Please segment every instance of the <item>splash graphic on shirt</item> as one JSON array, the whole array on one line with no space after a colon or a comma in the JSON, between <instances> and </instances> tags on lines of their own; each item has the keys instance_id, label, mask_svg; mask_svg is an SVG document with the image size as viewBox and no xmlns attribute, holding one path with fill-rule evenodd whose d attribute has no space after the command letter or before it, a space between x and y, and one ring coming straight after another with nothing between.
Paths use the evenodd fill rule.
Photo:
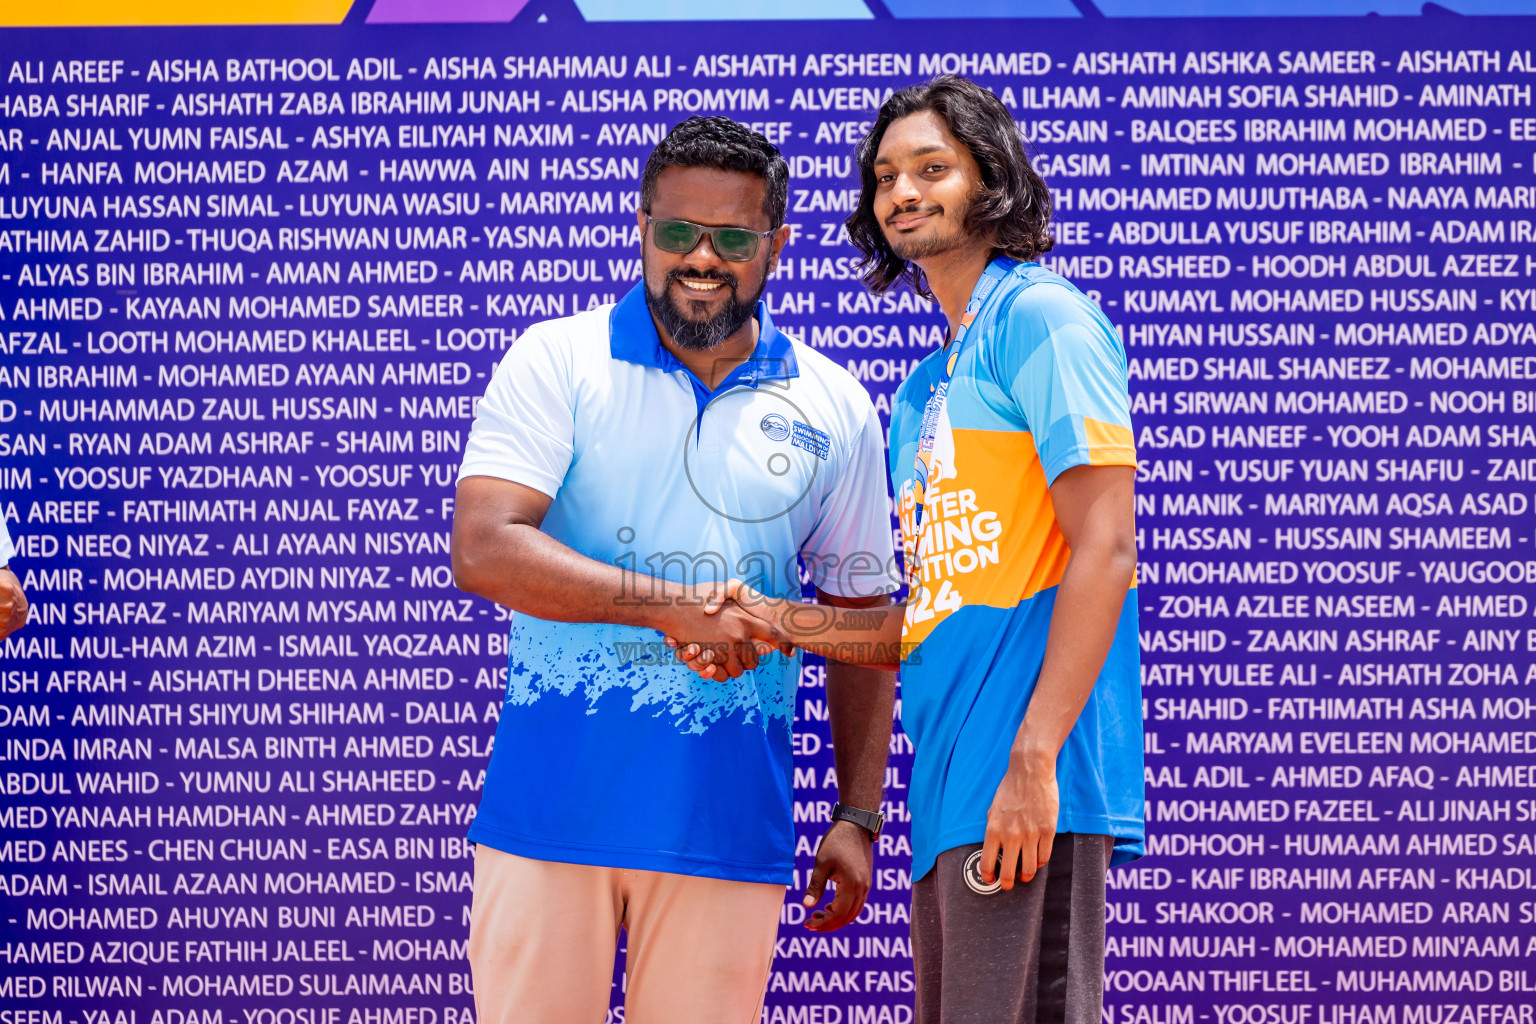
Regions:
<instances>
[{"instance_id":1,"label":"splash graphic on shirt","mask_svg":"<svg viewBox=\"0 0 1536 1024\"><path fill-rule=\"evenodd\" d=\"M792 720L796 666L777 654L763 661L758 669L726 682L703 681L670 656L660 656L660 639L654 632L614 627L612 643L603 646L594 645L591 628L519 617L513 629L506 706L526 706L551 695L584 700L589 715L610 711L615 696L628 695L628 711L669 719L681 734L701 734L722 721Z\"/></svg>"}]
</instances>

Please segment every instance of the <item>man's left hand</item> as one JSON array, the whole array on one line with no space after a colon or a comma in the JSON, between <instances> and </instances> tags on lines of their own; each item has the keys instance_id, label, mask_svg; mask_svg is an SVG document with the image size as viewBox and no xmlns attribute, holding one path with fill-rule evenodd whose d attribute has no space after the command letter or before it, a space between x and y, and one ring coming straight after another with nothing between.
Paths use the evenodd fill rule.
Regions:
<instances>
[{"instance_id":1,"label":"man's left hand","mask_svg":"<svg viewBox=\"0 0 1536 1024\"><path fill-rule=\"evenodd\" d=\"M872 883L873 863L873 845L867 831L852 822L839 821L833 823L824 835L817 851L815 864L802 902L807 907L814 907L820 902L828 881L836 882L836 892L830 904L812 911L805 926L814 931L833 931L853 921L862 910Z\"/></svg>"},{"instance_id":2,"label":"man's left hand","mask_svg":"<svg viewBox=\"0 0 1536 1024\"><path fill-rule=\"evenodd\" d=\"M1003 890L1012 890L1015 880L1026 884L1050 858L1057 826L1059 796L1054 762L1043 758L1027 759L1014 756L989 809L980 866L983 881L989 884L1000 878ZM1001 871L996 870L1000 858Z\"/></svg>"}]
</instances>

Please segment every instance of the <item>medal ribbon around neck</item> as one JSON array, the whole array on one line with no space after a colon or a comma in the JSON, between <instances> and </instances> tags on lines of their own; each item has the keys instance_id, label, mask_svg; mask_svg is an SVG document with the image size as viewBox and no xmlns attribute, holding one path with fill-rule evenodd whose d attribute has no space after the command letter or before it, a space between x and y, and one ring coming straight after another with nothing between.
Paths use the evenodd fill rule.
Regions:
<instances>
[{"instance_id":1,"label":"medal ribbon around neck","mask_svg":"<svg viewBox=\"0 0 1536 1024\"><path fill-rule=\"evenodd\" d=\"M969 328L983 305L997 285L1009 274L1016 263L1000 257L990 263L976 284L954 337L948 344L949 353L939 380L931 388L921 424L913 471L912 492L915 502L912 533L903 533L903 549L907 584L913 592L920 588L922 562L927 552L922 530L927 486L929 482L938 424L946 404L949 387Z\"/></svg>"}]
</instances>

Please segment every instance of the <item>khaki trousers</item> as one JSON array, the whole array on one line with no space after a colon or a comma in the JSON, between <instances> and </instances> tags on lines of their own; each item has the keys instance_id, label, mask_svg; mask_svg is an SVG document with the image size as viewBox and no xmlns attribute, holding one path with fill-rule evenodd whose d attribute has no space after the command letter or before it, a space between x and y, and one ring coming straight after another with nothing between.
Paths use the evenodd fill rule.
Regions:
<instances>
[{"instance_id":1,"label":"khaki trousers","mask_svg":"<svg viewBox=\"0 0 1536 1024\"><path fill-rule=\"evenodd\" d=\"M612 998L614 960L621 928L627 931L625 1014L625 1024L751 1024L759 1019L786 888L779 885L532 860L482 846L477 846L469 950L479 1024L603 1024Z\"/></svg>"}]
</instances>

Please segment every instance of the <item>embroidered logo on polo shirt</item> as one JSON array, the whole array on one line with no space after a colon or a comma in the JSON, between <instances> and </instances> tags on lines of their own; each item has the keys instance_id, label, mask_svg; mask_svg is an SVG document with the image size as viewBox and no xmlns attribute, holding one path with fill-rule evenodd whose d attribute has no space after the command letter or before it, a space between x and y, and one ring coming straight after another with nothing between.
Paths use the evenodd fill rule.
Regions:
<instances>
[{"instance_id":1,"label":"embroidered logo on polo shirt","mask_svg":"<svg viewBox=\"0 0 1536 1024\"><path fill-rule=\"evenodd\" d=\"M782 441L789 437L791 432L789 423L784 416L774 413L764 416L760 422L760 429L771 441Z\"/></svg>"},{"instance_id":2,"label":"embroidered logo on polo shirt","mask_svg":"<svg viewBox=\"0 0 1536 1024\"><path fill-rule=\"evenodd\" d=\"M803 449L815 455L822 460L828 459L830 450L830 438L828 434L813 427L797 419L793 424L793 435L791 441L792 445Z\"/></svg>"}]
</instances>

